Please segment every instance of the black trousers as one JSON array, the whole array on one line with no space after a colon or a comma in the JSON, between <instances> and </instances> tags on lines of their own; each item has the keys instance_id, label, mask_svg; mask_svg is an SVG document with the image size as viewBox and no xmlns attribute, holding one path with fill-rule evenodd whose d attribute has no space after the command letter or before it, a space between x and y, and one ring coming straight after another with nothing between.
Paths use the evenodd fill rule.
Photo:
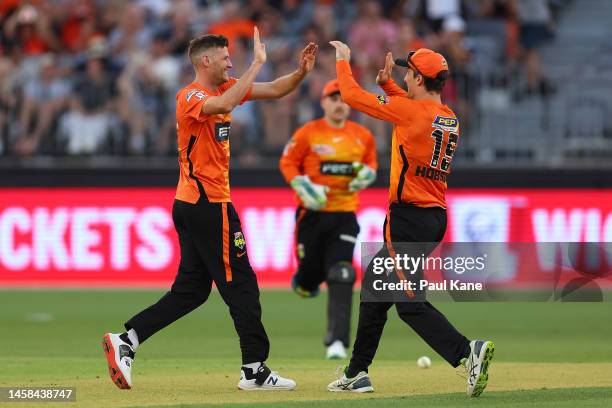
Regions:
<instances>
[{"instance_id":1,"label":"black trousers","mask_svg":"<svg viewBox=\"0 0 612 408\"><path fill-rule=\"evenodd\" d=\"M354 212L325 212L308 210L300 207L296 212L296 249L298 261L298 268L296 274L296 281L299 286L310 291L317 289L321 283L327 282L329 290L327 311L328 319L327 330L324 340L324 345L329 345L338 339L348 348L349 340L352 297L352 290L355 279L354 272L351 265L357 236L359 232L359 226ZM331 276L330 272L336 265L343 264L350 267L352 274L346 279Z\"/></svg>"},{"instance_id":2,"label":"black trousers","mask_svg":"<svg viewBox=\"0 0 612 408\"><path fill-rule=\"evenodd\" d=\"M456 330L443 314L427 301L377 302L364 301L362 296L357 334L348 373L352 376L361 371L366 371L374 358L387 318L387 312L394 304L400 318L406 323L435 351L454 367L458 366L461 359L468 356L470 351L468 339ZM401 203L393 203L390 207L384 226L385 242L407 242L438 243L443 239L447 223L446 210L438 207L430 208L423 208ZM425 248L425 256L429 255L436 247L432 245L422 245L421 249ZM388 256L387 246L377 256Z\"/></svg>"},{"instance_id":3,"label":"black trousers","mask_svg":"<svg viewBox=\"0 0 612 408\"><path fill-rule=\"evenodd\" d=\"M158 331L200 306L208 299L214 282L228 307L239 337L243 364L266 361L269 353L269 341L261 320L262 313L259 298L259 290L255 274L249 262L245 242L237 212L231 203L212 203L200 201L196 204L175 200L173 207L173 220L179 239L181 258L177 274L171 289L156 303L131 318L125 325L126 329L134 328L141 343Z\"/></svg>"}]
</instances>

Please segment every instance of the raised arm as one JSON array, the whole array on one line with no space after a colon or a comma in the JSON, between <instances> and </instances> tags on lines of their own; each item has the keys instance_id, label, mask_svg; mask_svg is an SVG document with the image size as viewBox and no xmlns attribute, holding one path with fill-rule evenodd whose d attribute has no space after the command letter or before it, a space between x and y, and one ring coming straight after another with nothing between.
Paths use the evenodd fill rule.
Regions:
<instances>
[{"instance_id":1,"label":"raised arm","mask_svg":"<svg viewBox=\"0 0 612 408\"><path fill-rule=\"evenodd\" d=\"M298 66L296 70L286 75L282 76L271 82L259 83L254 83L253 86L250 99L274 99L282 97L293 91L303 80L309 72L313 70L318 45L313 43L309 43L300 54Z\"/></svg>"},{"instance_id":2,"label":"raised arm","mask_svg":"<svg viewBox=\"0 0 612 408\"><path fill-rule=\"evenodd\" d=\"M202 105L201 111L204 115L225 114L231 112L245 97L253 85L254 80L262 66L266 61L266 55L265 44L261 44L258 28L254 27L254 59L250 66L235 84L220 96L209 96Z\"/></svg>"},{"instance_id":3,"label":"raised arm","mask_svg":"<svg viewBox=\"0 0 612 408\"><path fill-rule=\"evenodd\" d=\"M365 91L354 79L351 68L349 64L350 58L350 50L346 44L338 41L329 42L336 48L336 66L341 95L344 102L353 108L359 111L379 119L388 121L397 124L404 123L409 120L409 114L414 108L414 103L410 99L400 96L390 96L378 95Z\"/></svg>"}]
</instances>

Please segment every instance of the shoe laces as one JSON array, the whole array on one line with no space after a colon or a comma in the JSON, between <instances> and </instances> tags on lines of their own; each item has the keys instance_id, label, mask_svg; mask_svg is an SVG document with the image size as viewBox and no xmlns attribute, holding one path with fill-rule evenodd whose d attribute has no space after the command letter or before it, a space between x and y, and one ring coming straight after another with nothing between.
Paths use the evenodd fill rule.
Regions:
<instances>
[{"instance_id":1,"label":"shoe laces","mask_svg":"<svg viewBox=\"0 0 612 408\"><path fill-rule=\"evenodd\" d=\"M460 365L456 367L455 371L456 372L454 373L465 380L467 380L468 376L468 368L467 366L469 359L465 358L460 361Z\"/></svg>"}]
</instances>

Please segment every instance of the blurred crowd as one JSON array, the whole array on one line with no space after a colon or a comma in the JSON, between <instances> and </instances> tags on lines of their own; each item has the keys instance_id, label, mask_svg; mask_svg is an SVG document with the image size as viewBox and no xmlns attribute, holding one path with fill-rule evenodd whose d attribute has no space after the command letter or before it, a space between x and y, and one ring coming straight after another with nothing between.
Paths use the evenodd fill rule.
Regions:
<instances>
[{"instance_id":1,"label":"blurred crowd","mask_svg":"<svg viewBox=\"0 0 612 408\"><path fill-rule=\"evenodd\" d=\"M232 154L239 163L255 164L263 157L277 155L295 129L303 123L320 115L319 96L324 83L335 76L335 55L328 41L332 39L347 41L352 50L352 62L357 79L367 89L378 93L374 80L388 50L398 57L424 46L444 52L453 73L442 97L468 125L471 114L474 87L482 80L481 72L485 67L494 75L523 69L527 78L526 93L548 93L553 88L542 75L537 49L552 35L555 2L544 0L322 0L316 1L282 0L221 0L1 0L0 5L0 151L5 155L175 155L175 94L179 88L192 81L193 71L186 57L186 49L190 38L205 33L223 34L230 39L230 54L236 77L241 75L251 61L251 39L254 24L259 27L268 51L268 60L257 81L268 81L296 69L299 51L310 41L320 44L316 68L299 89L281 100L244 104L233 112ZM383 123L353 113L354 117L373 130L381 150L388 149L388 130ZM489 50L477 41L470 41L469 30L493 26L500 34Z\"/></svg>"}]
</instances>

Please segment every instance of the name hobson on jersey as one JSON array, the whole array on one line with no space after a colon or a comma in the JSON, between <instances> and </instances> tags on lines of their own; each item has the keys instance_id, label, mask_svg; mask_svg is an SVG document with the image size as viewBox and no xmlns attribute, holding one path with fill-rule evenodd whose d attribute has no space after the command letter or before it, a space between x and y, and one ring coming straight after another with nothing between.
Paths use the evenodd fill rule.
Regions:
<instances>
[{"instance_id":1,"label":"name hobson on jersey","mask_svg":"<svg viewBox=\"0 0 612 408\"><path fill-rule=\"evenodd\" d=\"M395 269L399 269L412 275L421 269L429 269L436 268L454 272L460 275L468 271L483 271L485 267L486 254L480 257L426 257L423 255L420 257L413 257L406 254L397 254L393 257L375 257L372 261L372 271L376 276ZM430 282L424 278L417 281L410 281L403 279L398 282L384 282L381 280L374 280L373 285L374 290L428 290L453 290L460 291L483 290L483 284L479 282L462 282L458 280L444 280L441 282Z\"/></svg>"}]
</instances>

